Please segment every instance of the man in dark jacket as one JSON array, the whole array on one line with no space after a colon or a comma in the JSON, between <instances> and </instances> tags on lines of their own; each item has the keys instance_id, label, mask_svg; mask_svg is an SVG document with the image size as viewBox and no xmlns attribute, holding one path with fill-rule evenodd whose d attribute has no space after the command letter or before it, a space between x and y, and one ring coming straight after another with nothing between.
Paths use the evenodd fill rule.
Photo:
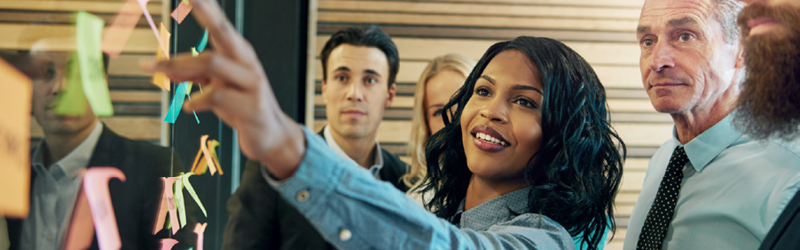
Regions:
<instances>
[{"instance_id":1,"label":"man in dark jacket","mask_svg":"<svg viewBox=\"0 0 800 250\"><path fill-rule=\"evenodd\" d=\"M347 28L332 35L320 54L323 68L322 96L325 102L328 124L319 133L333 150L344 158L348 158L372 173L375 178L389 182L402 191L409 189L401 180L408 166L395 156L382 149L376 139L377 131L385 109L390 106L396 93L395 77L398 70L399 59L396 47L389 37L375 25L361 28ZM252 161L246 165L241 185L228 202L229 218L224 237L223 249L333 249L298 211L281 198L263 177L263 167Z\"/></svg>"},{"instance_id":2,"label":"man in dark jacket","mask_svg":"<svg viewBox=\"0 0 800 250\"><path fill-rule=\"evenodd\" d=\"M54 110L58 99L64 92L67 66L72 57L70 52L28 51L13 55L3 55L33 80L32 110L34 117L43 130L44 138L32 152L30 213L26 219L7 219L10 249L63 249L72 219L73 212L82 184L80 173L85 169L95 167L116 167L126 176L125 182L113 179L107 184L123 249L157 249L161 239L170 237L165 229L154 236L153 232L157 210L161 200L162 184L160 177L173 176L184 169L178 157L169 149L157 146L147 142L131 140L118 135L101 122L88 104L83 115L59 115ZM182 229L173 237L181 243L173 249L185 249L194 246L196 237L192 230L196 220L196 206L187 206L187 228L192 225L190 230ZM94 235L91 249L98 249L97 235Z\"/></svg>"},{"instance_id":3,"label":"man in dark jacket","mask_svg":"<svg viewBox=\"0 0 800 250\"><path fill-rule=\"evenodd\" d=\"M742 33L745 50L745 63L747 67L746 79L740 96L737 117L737 125L751 136L758 138L778 137L788 141L800 139L800 80L800 0L742 0L746 5L739 17L739 23ZM795 194L794 198L788 203L764 239L759 249L765 250L778 249L800 249L800 199L800 195Z\"/></svg>"}]
</instances>

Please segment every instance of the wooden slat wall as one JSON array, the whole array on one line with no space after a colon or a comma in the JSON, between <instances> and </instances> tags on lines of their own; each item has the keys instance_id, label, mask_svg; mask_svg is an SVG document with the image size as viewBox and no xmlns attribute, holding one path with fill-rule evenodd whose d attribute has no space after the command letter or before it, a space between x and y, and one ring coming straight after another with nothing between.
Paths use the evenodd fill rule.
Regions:
<instances>
[{"instance_id":1,"label":"wooden slat wall","mask_svg":"<svg viewBox=\"0 0 800 250\"><path fill-rule=\"evenodd\" d=\"M154 57L158 44L143 15L120 56L110 59L108 76L110 93L115 114L114 116L101 118L109 127L124 136L134 139L146 140L158 144L161 136L161 126L162 94L160 89L150 83L150 76L140 71L138 65L141 57ZM0 0L0 30L3 34L0 38L0 50L25 50L30 49L32 41L19 40L22 35L47 37L68 36L75 32L70 16L76 11L85 10L102 18L108 26L122 7L124 0L51 1L45 0ZM151 0L148 4L148 10L152 15L156 23L162 22L162 0ZM31 135L33 144L40 141L43 134L41 129L33 118L31 124ZM64 43L65 48L72 45ZM169 25L168 19L164 24Z\"/></svg>"},{"instance_id":2,"label":"wooden slat wall","mask_svg":"<svg viewBox=\"0 0 800 250\"><path fill-rule=\"evenodd\" d=\"M374 23L391 35L399 50L401 62L397 78L399 95L386 113L379 130L378 139L384 147L407 160L406 147L410 134L414 85L430 58L448 53L460 53L477 60L491 44L521 35L540 36L561 40L582 55L593 67L606 87L614 126L628 146L628 159L625 165L622 187L616 201L618 233L605 249L621 249L627 227L627 221L640 191L649 159L658 147L671 135L672 121L669 116L654 111L642 86L638 65L639 49L635 39L635 30L643 0L443 0L429 1L407 0L358 1L320 0L318 4L315 76L317 80L315 102L315 129L320 129L326 122L325 107L320 96L320 86L322 71L318 55L330 35L344 27Z\"/></svg>"}]
</instances>

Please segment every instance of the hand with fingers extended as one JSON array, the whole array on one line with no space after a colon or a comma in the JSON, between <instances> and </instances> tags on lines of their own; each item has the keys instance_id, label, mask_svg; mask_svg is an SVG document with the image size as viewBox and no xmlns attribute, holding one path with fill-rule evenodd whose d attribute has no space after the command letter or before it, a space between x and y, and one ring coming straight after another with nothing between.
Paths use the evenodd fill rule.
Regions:
<instances>
[{"instance_id":1,"label":"hand with fingers extended","mask_svg":"<svg viewBox=\"0 0 800 250\"><path fill-rule=\"evenodd\" d=\"M224 14L217 2L213 0L191 0L192 13L197 21L208 30L213 50L206 50L195 58L189 53L182 53L169 60L141 64L143 69L148 72L162 72L175 82L192 81L201 85L205 91L193 94L191 100L184 105L184 111L211 111L227 124L239 132L239 140L242 151L248 158L259 160L276 178L283 179L291 176L301 161L305 151L305 138L301 127L283 112L279 106L263 68L252 47L234 28Z\"/></svg>"}]
</instances>

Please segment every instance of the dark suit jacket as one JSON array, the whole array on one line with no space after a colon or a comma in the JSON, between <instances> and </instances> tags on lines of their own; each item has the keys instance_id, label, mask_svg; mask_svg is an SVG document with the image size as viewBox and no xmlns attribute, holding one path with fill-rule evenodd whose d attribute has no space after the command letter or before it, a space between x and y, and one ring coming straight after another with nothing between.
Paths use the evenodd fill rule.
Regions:
<instances>
[{"instance_id":1,"label":"dark suit jacket","mask_svg":"<svg viewBox=\"0 0 800 250\"><path fill-rule=\"evenodd\" d=\"M229 218L225 229L222 249L335 249L332 245L328 244L303 215L283 199L266 181L261 174L260 163L253 161L247 161L240 186L228 201ZM391 182L399 189L405 192L409 188L399 179L406 173L407 165L395 156L382 149L384 165L379 174L382 180Z\"/></svg>"},{"instance_id":2,"label":"dark suit jacket","mask_svg":"<svg viewBox=\"0 0 800 250\"><path fill-rule=\"evenodd\" d=\"M799 249L800 249L800 191L794 197L788 204L766 236L758 250Z\"/></svg>"},{"instance_id":3,"label":"dark suit jacket","mask_svg":"<svg viewBox=\"0 0 800 250\"><path fill-rule=\"evenodd\" d=\"M108 186L117 223L123 249L158 249L160 239L169 237L164 229L156 235L151 234L161 196L162 190L162 183L159 177L173 176L184 169L178 156L174 156L173 171L169 170L173 156L170 149L154 145L148 142L131 140L118 135L103 125L103 130L90 159L88 167L105 166L117 167L123 172L126 178L125 182L115 179L110 180ZM198 210L194 207L187 205L187 228L181 229L175 237L181 243L172 249L183 249L194 245L196 241L196 236L193 231L196 218L193 214ZM8 219L9 239L11 244L10 250L19 249L21 237L22 220L16 219ZM99 249L96 234L90 249ZM31 185L36 177L36 172L31 171Z\"/></svg>"}]
</instances>

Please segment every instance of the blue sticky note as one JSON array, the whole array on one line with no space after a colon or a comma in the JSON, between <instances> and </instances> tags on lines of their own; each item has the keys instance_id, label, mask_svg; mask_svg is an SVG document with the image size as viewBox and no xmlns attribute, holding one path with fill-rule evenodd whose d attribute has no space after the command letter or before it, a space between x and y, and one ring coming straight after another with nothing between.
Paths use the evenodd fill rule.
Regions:
<instances>
[{"instance_id":1,"label":"blue sticky note","mask_svg":"<svg viewBox=\"0 0 800 250\"><path fill-rule=\"evenodd\" d=\"M202 52L205 48L207 46L208 40L208 30L205 30L204 34L198 46L197 45L197 50L198 52Z\"/></svg>"},{"instance_id":2,"label":"blue sticky note","mask_svg":"<svg viewBox=\"0 0 800 250\"><path fill-rule=\"evenodd\" d=\"M187 82L182 82L175 90L175 94L173 97L171 105L165 118L164 117L164 122L175 123L176 120L179 114L187 94L187 87L186 89Z\"/></svg>"}]
</instances>

